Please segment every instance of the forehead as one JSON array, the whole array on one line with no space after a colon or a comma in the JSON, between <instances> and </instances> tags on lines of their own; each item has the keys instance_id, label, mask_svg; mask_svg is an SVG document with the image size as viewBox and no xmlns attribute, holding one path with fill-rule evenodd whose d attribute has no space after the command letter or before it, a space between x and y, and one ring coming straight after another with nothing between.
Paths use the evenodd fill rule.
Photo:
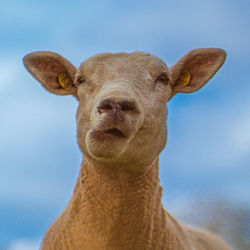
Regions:
<instances>
[{"instance_id":1,"label":"forehead","mask_svg":"<svg viewBox=\"0 0 250 250\"><path fill-rule=\"evenodd\" d=\"M90 77L95 74L102 74L104 75L108 73L111 74L134 74L143 73L147 71L151 74L155 74L161 71L168 73L168 69L164 62L160 59L154 56L147 53L139 52L129 54L125 53L112 54L110 53L100 54L95 56L83 62L80 67L80 70L83 75Z\"/></svg>"}]
</instances>

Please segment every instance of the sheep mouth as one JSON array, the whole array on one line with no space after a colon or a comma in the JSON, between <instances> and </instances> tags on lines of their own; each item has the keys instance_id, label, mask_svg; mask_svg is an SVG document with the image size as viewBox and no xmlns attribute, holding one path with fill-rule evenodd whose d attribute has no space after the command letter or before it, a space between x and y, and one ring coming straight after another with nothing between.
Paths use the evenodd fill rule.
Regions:
<instances>
[{"instance_id":1,"label":"sheep mouth","mask_svg":"<svg viewBox=\"0 0 250 250\"><path fill-rule=\"evenodd\" d=\"M116 128L111 128L113 129L101 130L93 130L91 134L95 137L101 139L110 139L115 137L116 138L126 138L126 137L120 130Z\"/></svg>"},{"instance_id":2,"label":"sheep mouth","mask_svg":"<svg viewBox=\"0 0 250 250\"><path fill-rule=\"evenodd\" d=\"M123 133L119 130L116 128L112 128L114 129L109 129L104 131L105 134L107 134L119 137L125 137Z\"/></svg>"}]
</instances>

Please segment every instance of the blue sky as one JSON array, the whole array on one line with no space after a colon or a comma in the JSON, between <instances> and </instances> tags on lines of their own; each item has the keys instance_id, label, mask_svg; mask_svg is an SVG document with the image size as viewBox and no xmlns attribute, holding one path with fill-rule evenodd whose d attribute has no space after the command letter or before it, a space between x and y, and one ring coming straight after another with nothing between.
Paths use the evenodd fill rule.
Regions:
<instances>
[{"instance_id":1,"label":"blue sky","mask_svg":"<svg viewBox=\"0 0 250 250\"><path fill-rule=\"evenodd\" d=\"M250 41L249 26L249 1L242 0L236 1L221 0L187 1L183 0L167 1L160 0L148 1L117 1L111 0L95 1L47 1L10 0L0 3L0 119L0 246L12 250L37 249L47 228L61 212L69 201L79 170L82 156L76 144L75 117L77 102L71 97L61 97L52 95L44 90L25 70L22 63L23 55L33 51L53 51L61 54L77 66L84 60L97 53L106 52L119 52L146 51L160 57L170 66L186 53L194 48L211 47L224 48L228 54L227 60L224 66L201 92L190 95L178 95L169 104L169 117L168 121L169 133L168 144L161 156L161 183L165 190L163 202L173 213L182 200L188 201L195 196L222 197L230 202L249 206L250 124L250 102L249 47Z\"/></svg>"}]
</instances>

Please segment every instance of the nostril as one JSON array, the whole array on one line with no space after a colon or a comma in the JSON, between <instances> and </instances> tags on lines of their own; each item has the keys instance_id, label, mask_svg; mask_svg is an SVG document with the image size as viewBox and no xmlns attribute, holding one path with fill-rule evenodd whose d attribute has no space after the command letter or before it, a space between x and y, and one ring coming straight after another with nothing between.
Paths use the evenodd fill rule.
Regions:
<instances>
[{"instance_id":1,"label":"nostril","mask_svg":"<svg viewBox=\"0 0 250 250\"><path fill-rule=\"evenodd\" d=\"M104 110L111 110L112 108L112 106L110 104L106 103L104 104L100 107L100 108Z\"/></svg>"},{"instance_id":2,"label":"nostril","mask_svg":"<svg viewBox=\"0 0 250 250\"><path fill-rule=\"evenodd\" d=\"M113 110L113 109L115 105L115 103L113 101L109 100L106 100L102 101L98 107L97 108L97 109L99 113L108 112L112 110Z\"/></svg>"},{"instance_id":3,"label":"nostril","mask_svg":"<svg viewBox=\"0 0 250 250\"><path fill-rule=\"evenodd\" d=\"M120 102L120 103L122 111L134 111L136 110L136 106L134 102L132 101L128 101L127 100Z\"/></svg>"}]
</instances>

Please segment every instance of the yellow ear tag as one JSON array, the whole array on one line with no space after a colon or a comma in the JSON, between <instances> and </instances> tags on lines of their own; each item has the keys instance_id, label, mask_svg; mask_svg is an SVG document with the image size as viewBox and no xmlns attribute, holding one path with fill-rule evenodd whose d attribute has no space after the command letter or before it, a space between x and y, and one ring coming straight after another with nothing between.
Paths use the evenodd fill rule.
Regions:
<instances>
[{"instance_id":1,"label":"yellow ear tag","mask_svg":"<svg viewBox=\"0 0 250 250\"><path fill-rule=\"evenodd\" d=\"M191 77L191 75L189 71L185 70L183 70L180 75L180 76L177 81L177 84L179 84L185 87L186 86L190 83Z\"/></svg>"},{"instance_id":2,"label":"yellow ear tag","mask_svg":"<svg viewBox=\"0 0 250 250\"><path fill-rule=\"evenodd\" d=\"M62 73L58 76L58 80L61 86L65 89L66 89L66 90L71 88L72 86L72 82L68 75L64 73Z\"/></svg>"}]
</instances>

